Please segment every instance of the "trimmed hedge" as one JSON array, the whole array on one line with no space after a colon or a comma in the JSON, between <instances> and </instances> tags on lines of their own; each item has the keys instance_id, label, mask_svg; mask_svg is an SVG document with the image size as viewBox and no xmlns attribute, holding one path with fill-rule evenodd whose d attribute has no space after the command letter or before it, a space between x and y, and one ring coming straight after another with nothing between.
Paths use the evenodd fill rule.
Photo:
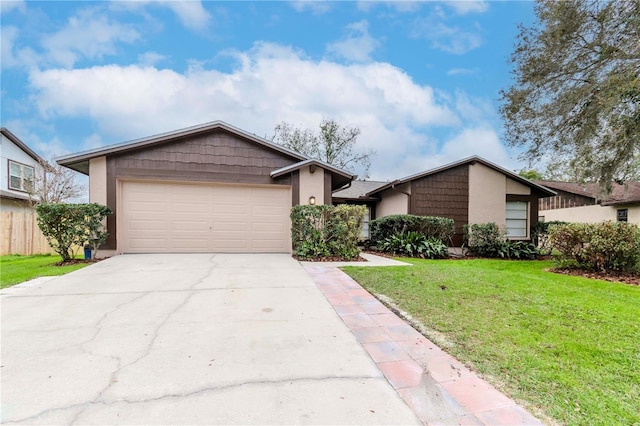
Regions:
<instances>
[{"instance_id":1,"label":"trimmed hedge","mask_svg":"<svg viewBox=\"0 0 640 426\"><path fill-rule=\"evenodd\" d=\"M559 252L555 257L560 266L570 266L592 270L610 272L640 272L640 229L637 225L624 222L613 222L609 221L595 224L575 223L556 225L549 228L549 235L553 248Z\"/></svg>"},{"instance_id":2,"label":"trimmed hedge","mask_svg":"<svg viewBox=\"0 0 640 426\"><path fill-rule=\"evenodd\" d=\"M337 256L346 259L353 259L358 257L360 252L358 245L364 218L367 210L365 206L343 204L338 206L320 205L301 205L295 206L291 209L292 233L292 244L295 255L305 259L321 258Z\"/></svg>"},{"instance_id":3,"label":"trimmed hedge","mask_svg":"<svg viewBox=\"0 0 640 426\"><path fill-rule=\"evenodd\" d=\"M535 244L528 241L511 241L507 239L505 231L499 227L496 223L489 223L465 225L464 229L465 235L465 239L471 253L476 256L490 258L505 258L512 259L533 260L537 258L539 252Z\"/></svg>"},{"instance_id":4,"label":"trimmed hedge","mask_svg":"<svg viewBox=\"0 0 640 426\"><path fill-rule=\"evenodd\" d=\"M416 232L424 235L429 239L436 239L445 244L449 244L455 231L453 219L441 217L411 215L407 214L399 215L392 215L373 220L370 223L371 239L375 245L399 234L406 234L410 232Z\"/></svg>"}]
</instances>

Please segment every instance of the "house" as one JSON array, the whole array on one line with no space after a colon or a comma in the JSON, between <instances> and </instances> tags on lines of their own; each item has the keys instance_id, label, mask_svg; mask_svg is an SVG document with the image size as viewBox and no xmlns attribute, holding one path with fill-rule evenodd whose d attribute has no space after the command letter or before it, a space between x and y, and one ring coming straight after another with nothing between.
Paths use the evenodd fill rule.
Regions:
<instances>
[{"instance_id":1,"label":"house","mask_svg":"<svg viewBox=\"0 0 640 426\"><path fill-rule=\"evenodd\" d=\"M322 162L305 156L223 122L218 121L57 158L59 164L89 176L89 200L110 207L114 214L107 218L108 241L99 251L105 256L124 253L159 252L291 252L290 215L291 206L301 204L332 204L332 191L349 184L356 176Z\"/></svg>"},{"instance_id":2,"label":"house","mask_svg":"<svg viewBox=\"0 0 640 426\"><path fill-rule=\"evenodd\" d=\"M46 161L6 128L2 127L0 131L1 136L0 149L0 210L4 212L21 212L31 210L32 206L30 202L33 198L31 193L36 178L43 175Z\"/></svg>"},{"instance_id":3,"label":"house","mask_svg":"<svg viewBox=\"0 0 640 426\"><path fill-rule=\"evenodd\" d=\"M623 221L640 225L640 181L630 181L622 184L613 183L612 192L601 200L599 187L597 183L587 183L583 184L571 182L545 181L537 181L536 183L556 191L557 195L549 198L541 199L539 203L539 211L540 219L546 221L558 221L592 223L607 221Z\"/></svg>"},{"instance_id":4,"label":"house","mask_svg":"<svg viewBox=\"0 0 640 426\"><path fill-rule=\"evenodd\" d=\"M363 204L369 207L371 219L380 218L394 214L409 214L446 217L454 220L455 226L454 245L461 245L463 241L463 230L465 225L493 222L505 228L508 238L516 240L529 240L538 221L538 199L555 195L554 191L526 179L515 173L477 156L473 156L450 164L386 183L376 182L353 182L350 188L334 192L334 201L338 202Z\"/></svg>"}]
</instances>

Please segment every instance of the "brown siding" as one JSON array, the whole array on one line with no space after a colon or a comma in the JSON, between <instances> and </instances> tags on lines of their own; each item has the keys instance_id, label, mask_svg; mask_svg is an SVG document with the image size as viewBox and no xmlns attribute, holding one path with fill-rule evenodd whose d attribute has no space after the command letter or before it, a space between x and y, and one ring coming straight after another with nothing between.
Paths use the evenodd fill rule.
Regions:
<instances>
[{"instance_id":1,"label":"brown siding","mask_svg":"<svg viewBox=\"0 0 640 426\"><path fill-rule=\"evenodd\" d=\"M415 180L411 184L411 192L409 213L417 215L446 217L455 220L455 232L453 243L457 246L461 245L463 240L463 228L468 222L469 188L469 174L468 165L463 165Z\"/></svg>"},{"instance_id":2,"label":"brown siding","mask_svg":"<svg viewBox=\"0 0 640 426\"><path fill-rule=\"evenodd\" d=\"M578 207L582 206L595 205L596 201L594 198L583 196L560 190L556 190L557 195L552 197L539 198L539 210L550 210L563 208Z\"/></svg>"},{"instance_id":3,"label":"brown siding","mask_svg":"<svg viewBox=\"0 0 640 426\"><path fill-rule=\"evenodd\" d=\"M116 180L129 178L182 181L288 185L292 184L290 176L284 176L274 181L270 176L270 171L296 163L298 160L256 144L224 131L219 130L208 134L195 135L144 149L107 157L107 204L115 213L107 219L109 236L104 249L116 249Z\"/></svg>"},{"instance_id":4,"label":"brown siding","mask_svg":"<svg viewBox=\"0 0 640 426\"><path fill-rule=\"evenodd\" d=\"M531 195L516 195L506 194L506 201L515 201L528 202L529 204L530 215L529 218L529 236L534 236L534 229L538 222L539 211L538 204L539 200L538 195L533 194Z\"/></svg>"}]
</instances>

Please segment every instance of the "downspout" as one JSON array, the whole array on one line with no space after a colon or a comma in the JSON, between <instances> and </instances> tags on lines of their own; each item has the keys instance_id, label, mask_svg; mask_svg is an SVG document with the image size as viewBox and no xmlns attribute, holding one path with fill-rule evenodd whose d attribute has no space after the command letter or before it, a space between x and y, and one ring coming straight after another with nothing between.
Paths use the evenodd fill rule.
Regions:
<instances>
[{"instance_id":1,"label":"downspout","mask_svg":"<svg viewBox=\"0 0 640 426\"><path fill-rule=\"evenodd\" d=\"M411 214L411 194L407 192L396 189L396 183L392 183L390 189L397 192L407 195L407 213L410 214Z\"/></svg>"}]
</instances>

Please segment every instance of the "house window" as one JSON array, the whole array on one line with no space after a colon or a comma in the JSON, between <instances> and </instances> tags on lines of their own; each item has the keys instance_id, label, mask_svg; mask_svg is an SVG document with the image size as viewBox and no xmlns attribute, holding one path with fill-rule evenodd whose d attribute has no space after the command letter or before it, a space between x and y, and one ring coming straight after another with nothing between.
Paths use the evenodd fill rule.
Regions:
<instances>
[{"instance_id":1,"label":"house window","mask_svg":"<svg viewBox=\"0 0 640 426\"><path fill-rule=\"evenodd\" d=\"M370 237L369 230L369 225L371 214L371 208L367 205L367 210L364 217L362 229L361 237L366 239Z\"/></svg>"},{"instance_id":2,"label":"house window","mask_svg":"<svg viewBox=\"0 0 640 426\"><path fill-rule=\"evenodd\" d=\"M506 206L506 225L507 237L512 238L526 238L528 234L528 202L516 201L507 201Z\"/></svg>"},{"instance_id":3,"label":"house window","mask_svg":"<svg viewBox=\"0 0 640 426\"><path fill-rule=\"evenodd\" d=\"M9 189L27 192L32 190L34 178L34 167L15 162L9 160Z\"/></svg>"},{"instance_id":4,"label":"house window","mask_svg":"<svg viewBox=\"0 0 640 426\"><path fill-rule=\"evenodd\" d=\"M628 220L628 209L618 209L617 212L617 221L622 222L627 222Z\"/></svg>"}]
</instances>

